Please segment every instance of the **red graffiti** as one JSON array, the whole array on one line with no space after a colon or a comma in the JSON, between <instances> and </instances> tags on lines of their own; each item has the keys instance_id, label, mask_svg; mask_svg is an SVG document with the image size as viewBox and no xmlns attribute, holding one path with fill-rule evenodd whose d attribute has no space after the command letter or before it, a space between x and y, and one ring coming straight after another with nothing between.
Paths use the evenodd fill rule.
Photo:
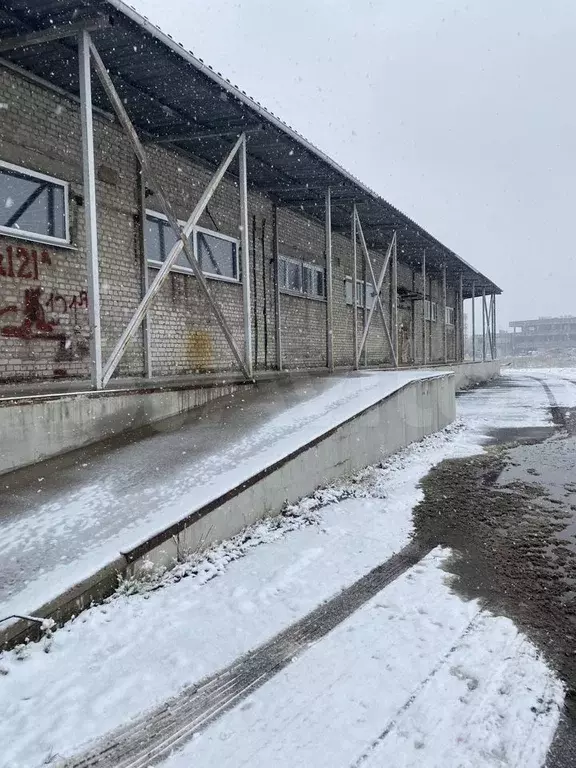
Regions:
<instances>
[{"instance_id":1,"label":"red graffiti","mask_svg":"<svg viewBox=\"0 0 576 768\"><path fill-rule=\"evenodd\" d=\"M39 263L44 264L51 265L51 259L48 251L42 251L39 257L36 250L29 251L27 248L19 247L15 249L11 246L7 246L5 254L0 251L0 277L30 279L39 280Z\"/></svg>"},{"instance_id":2,"label":"red graffiti","mask_svg":"<svg viewBox=\"0 0 576 768\"><path fill-rule=\"evenodd\" d=\"M44 303L50 312L55 312L61 314L65 314L70 310L74 310L88 308L88 294L86 290L81 290L78 295L74 294L69 302L63 295L55 293L50 293L47 299Z\"/></svg>"},{"instance_id":3,"label":"red graffiti","mask_svg":"<svg viewBox=\"0 0 576 768\"><path fill-rule=\"evenodd\" d=\"M63 334L54 333L54 329L58 325L59 321L48 322L46 318L45 312L40 300L42 288L25 289L24 302L24 319L20 325L5 326L1 330L1 335L6 337L26 339L40 339L61 340ZM5 308L4 312L18 310L13 306Z\"/></svg>"}]
</instances>

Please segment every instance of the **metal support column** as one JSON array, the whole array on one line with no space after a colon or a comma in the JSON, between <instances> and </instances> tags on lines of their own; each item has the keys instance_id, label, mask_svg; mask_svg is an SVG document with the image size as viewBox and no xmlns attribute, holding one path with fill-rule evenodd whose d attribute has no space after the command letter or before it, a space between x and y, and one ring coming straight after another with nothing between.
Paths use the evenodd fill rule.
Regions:
<instances>
[{"instance_id":1,"label":"metal support column","mask_svg":"<svg viewBox=\"0 0 576 768\"><path fill-rule=\"evenodd\" d=\"M443 307L443 352L444 362L446 363L448 359L447 354L447 280L447 270L446 263L444 263L442 273L442 285Z\"/></svg>"},{"instance_id":2,"label":"metal support column","mask_svg":"<svg viewBox=\"0 0 576 768\"><path fill-rule=\"evenodd\" d=\"M278 228L278 210L275 202L272 209L273 243L274 275L275 309L275 334L276 356L276 367L280 372L283 367L282 344L281 319L280 290L280 270L279 251Z\"/></svg>"},{"instance_id":3,"label":"metal support column","mask_svg":"<svg viewBox=\"0 0 576 768\"><path fill-rule=\"evenodd\" d=\"M332 236L331 213L331 191L329 187L326 192L325 215L325 250L326 272L326 332L327 354L327 367L330 372L334 372L333 347L333 288L332 265Z\"/></svg>"},{"instance_id":4,"label":"metal support column","mask_svg":"<svg viewBox=\"0 0 576 768\"><path fill-rule=\"evenodd\" d=\"M149 275L145 243L146 211L146 187L143 169L140 163L137 163L138 169L138 249L141 259L141 298L145 296L149 288ZM142 324L143 340L144 362L144 370L146 378L151 378L153 373L152 368L151 345L151 332L150 313L146 312Z\"/></svg>"},{"instance_id":5,"label":"metal support column","mask_svg":"<svg viewBox=\"0 0 576 768\"><path fill-rule=\"evenodd\" d=\"M494 343L494 359L497 359L498 355L497 344L497 333L496 310L496 294L493 294L493 321Z\"/></svg>"},{"instance_id":6,"label":"metal support column","mask_svg":"<svg viewBox=\"0 0 576 768\"><path fill-rule=\"evenodd\" d=\"M486 359L486 300L485 287L482 290L482 360L485 361Z\"/></svg>"},{"instance_id":7,"label":"metal support column","mask_svg":"<svg viewBox=\"0 0 576 768\"><path fill-rule=\"evenodd\" d=\"M488 314L490 334L489 333L491 359L494 360L495 358L495 339L494 316L494 293L490 294L490 299L488 307Z\"/></svg>"},{"instance_id":8,"label":"metal support column","mask_svg":"<svg viewBox=\"0 0 576 768\"><path fill-rule=\"evenodd\" d=\"M79 35L78 43L81 114L85 232L85 242L87 262L88 294L88 308L90 328L90 367L92 388L103 389L100 305L99 270L94 148L90 60L90 34L84 30Z\"/></svg>"},{"instance_id":9,"label":"metal support column","mask_svg":"<svg viewBox=\"0 0 576 768\"><path fill-rule=\"evenodd\" d=\"M395 237L393 248L392 279L392 303L391 308L392 320L392 333L394 341L395 363L397 367L401 364L401 357L399 349L398 311L398 282L397 259L397 240Z\"/></svg>"},{"instance_id":10,"label":"metal support column","mask_svg":"<svg viewBox=\"0 0 576 768\"><path fill-rule=\"evenodd\" d=\"M472 335L472 358L475 363L476 359L476 336L475 329L476 331L475 322L475 302L476 298L475 293L475 283L473 280L472 285L472 300L471 313Z\"/></svg>"},{"instance_id":11,"label":"metal support column","mask_svg":"<svg viewBox=\"0 0 576 768\"><path fill-rule=\"evenodd\" d=\"M358 352L358 319L357 314L358 310L357 291L356 281L357 273L357 221L356 206L354 203L352 214L352 233L353 249L352 290L353 312L353 353L354 369L358 369L359 365Z\"/></svg>"},{"instance_id":12,"label":"metal support column","mask_svg":"<svg viewBox=\"0 0 576 768\"><path fill-rule=\"evenodd\" d=\"M244 359L247 375L251 378L253 374L252 343L252 325L251 302L250 269L249 234L248 213L247 168L246 136L244 135L239 151L239 174L240 208L241 247L242 267L243 307L244 333Z\"/></svg>"},{"instance_id":13,"label":"metal support column","mask_svg":"<svg viewBox=\"0 0 576 768\"><path fill-rule=\"evenodd\" d=\"M425 366L427 361L426 338L426 268L426 250L423 251L422 266L422 278L423 290L422 313L422 323L423 321L422 330L423 356L423 363Z\"/></svg>"},{"instance_id":14,"label":"metal support column","mask_svg":"<svg viewBox=\"0 0 576 768\"><path fill-rule=\"evenodd\" d=\"M459 307L460 323L459 327L460 349L459 361L464 361L465 357L465 339L464 316L463 280L463 276L461 271L459 279Z\"/></svg>"}]
</instances>

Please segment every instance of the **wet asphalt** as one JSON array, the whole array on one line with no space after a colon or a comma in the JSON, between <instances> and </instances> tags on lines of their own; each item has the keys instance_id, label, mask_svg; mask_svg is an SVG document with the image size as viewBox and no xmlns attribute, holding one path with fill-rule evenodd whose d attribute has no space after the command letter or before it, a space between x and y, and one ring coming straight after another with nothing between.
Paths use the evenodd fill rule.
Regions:
<instances>
[{"instance_id":1,"label":"wet asphalt","mask_svg":"<svg viewBox=\"0 0 576 768\"><path fill-rule=\"evenodd\" d=\"M512 619L524 630L564 681L567 691L566 702L560 725L548 757L547 768L576 768L576 409L559 407L546 382L541 382L549 399L553 426L494 430L485 453L464 459L448 460L435 467L423 481L424 499L415 509L415 539L451 547L455 553L447 566L454 589L467 599L479 599L488 609ZM514 385L503 377L491 386L506 388Z\"/></svg>"}]
</instances>

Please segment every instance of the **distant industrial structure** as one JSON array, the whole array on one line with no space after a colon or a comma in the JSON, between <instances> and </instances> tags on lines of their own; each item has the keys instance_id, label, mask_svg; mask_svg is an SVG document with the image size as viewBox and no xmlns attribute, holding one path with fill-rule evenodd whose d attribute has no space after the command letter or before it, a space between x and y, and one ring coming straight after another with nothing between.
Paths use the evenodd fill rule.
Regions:
<instances>
[{"instance_id":1,"label":"distant industrial structure","mask_svg":"<svg viewBox=\"0 0 576 768\"><path fill-rule=\"evenodd\" d=\"M547 317L529 320L511 321L508 326L512 329L508 334L508 345L510 354L525 354L535 352L546 352L558 350L576 349L576 316L564 316L562 317Z\"/></svg>"}]
</instances>

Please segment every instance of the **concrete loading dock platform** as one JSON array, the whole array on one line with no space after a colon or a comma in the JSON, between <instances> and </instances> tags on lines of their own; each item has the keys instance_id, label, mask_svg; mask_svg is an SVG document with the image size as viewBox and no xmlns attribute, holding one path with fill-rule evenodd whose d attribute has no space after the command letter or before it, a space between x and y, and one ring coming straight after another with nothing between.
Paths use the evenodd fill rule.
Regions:
<instances>
[{"instance_id":1,"label":"concrete loading dock platform","mask_svg":"<svg viewBox=\"0 0 576 768\"><path fill-rule=\"evenodd\" d=\"M434 371L393 371L306 377L261 385L255 390L246 389L170 420L148 426L144 431L101 443L2 476L0 547L0 617L16 614L67 617L116 588L118 575L136 571L144 560L165 564L177 557L180 549L193 551L237 532L264 515L278 513L286 502L292 502L330 481L375 462L410 443L446 426L455 418L454 374ZM29 622L5 622L2 627L3 643L30 632Z\"/></svg>"}]
</instances>

